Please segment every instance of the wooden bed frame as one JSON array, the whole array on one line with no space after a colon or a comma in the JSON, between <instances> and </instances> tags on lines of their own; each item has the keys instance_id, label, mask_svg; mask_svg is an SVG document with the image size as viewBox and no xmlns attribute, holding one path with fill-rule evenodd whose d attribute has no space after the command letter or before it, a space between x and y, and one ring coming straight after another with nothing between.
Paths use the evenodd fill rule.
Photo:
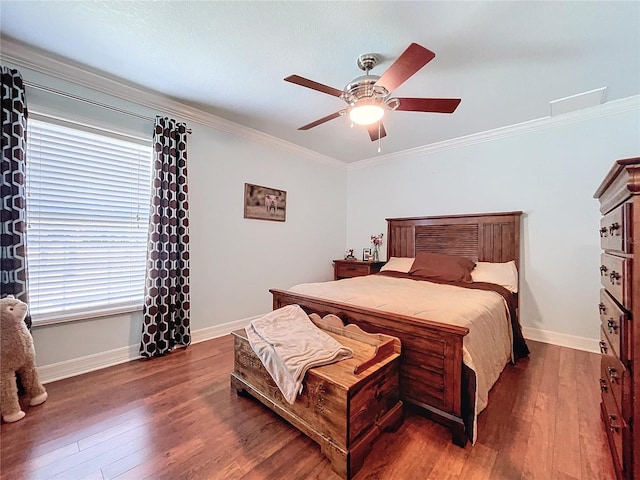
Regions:
<instances>
[{"instance_id":1,"label":"wooden bed frame","mask_svg":"<svg viewBox=\"0 0 640 480\"><path fill-rule=\"evenodd\" d=\"M468 332L467 328L356 306L276 289L272 289L273 310L291 304L298 304L308 313L317 313L323 316L330 313L337 315L346 323L354 323L367 332L381 333L398 337L403 345L400 372L400 394L404 401L422 408L426 415L451 429L453 443L465 447L468 437L464 419L469 417L468 407L463 400L470 379L462 361L463 338ZM522 212L513 212L387 219L387 257L414 257L419 251L464 256L478 261L493 262L505 262L514 260L519 268L520 246L520 220Z\"/></svg>"}]
</instances>

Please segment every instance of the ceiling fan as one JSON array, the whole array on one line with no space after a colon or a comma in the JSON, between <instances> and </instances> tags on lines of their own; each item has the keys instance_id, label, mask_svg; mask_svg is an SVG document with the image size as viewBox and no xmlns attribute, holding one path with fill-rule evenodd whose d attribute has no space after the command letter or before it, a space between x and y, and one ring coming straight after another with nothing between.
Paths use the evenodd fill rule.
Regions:
<instances>
[{"instance_id":1,"label":"ceiling fan","mask_svg":"<svg viewBox=\"0 0 640 480\"><path fill-rule=\"evenodd\" d=\"M357 66L366 73L354 79L341 90L295 75L288 76L283 80L337 97L346 102L347 107L301 127L297 130L307 130L344 115L348 115L353 123L367 126L371 140L375 141L387 135L382 122L382 118L386 110L444 113L453 113L462 99L444 98L403 98L391 97L391 93L435 57L435 53L413 42L381 76L370 75L369 71L376 66L379 60L376 54L363 54L358 57Z\"/></svg>"}]
</instances>

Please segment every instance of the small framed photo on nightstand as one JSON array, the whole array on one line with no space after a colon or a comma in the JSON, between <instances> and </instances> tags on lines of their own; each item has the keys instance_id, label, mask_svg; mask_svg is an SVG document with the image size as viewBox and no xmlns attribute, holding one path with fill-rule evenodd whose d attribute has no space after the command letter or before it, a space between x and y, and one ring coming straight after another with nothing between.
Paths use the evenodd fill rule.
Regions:
<instances>
[{"instance_id":1,"label":"small framed photo on nightstand","mask_svg":"<svg viewBox=\"0 0 640 480\"><path fill-rule=\"evenodd\" d=\"M363 255L362 259L367 262L372 260L372 252L370 248L364 248L363 251Z\"/></svg>"}]
</instances>

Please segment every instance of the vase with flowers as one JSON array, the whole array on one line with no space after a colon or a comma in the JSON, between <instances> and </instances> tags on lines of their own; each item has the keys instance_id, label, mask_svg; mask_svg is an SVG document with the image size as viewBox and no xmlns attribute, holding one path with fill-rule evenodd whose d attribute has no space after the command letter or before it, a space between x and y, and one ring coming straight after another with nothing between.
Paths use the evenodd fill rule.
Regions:
<instances>
[{"instance_id":1,"label":"vase with flowers","mask_svg":"<svg viewBox=\"0 0 640 480\"><path fill-rule=\"evenodd\" d=\"M382 243L383 234L381 233L377 235L371 235L371 243L373 247L373 259L374 263L379 261L379 247Z\"/></svg>"}]
</instances>

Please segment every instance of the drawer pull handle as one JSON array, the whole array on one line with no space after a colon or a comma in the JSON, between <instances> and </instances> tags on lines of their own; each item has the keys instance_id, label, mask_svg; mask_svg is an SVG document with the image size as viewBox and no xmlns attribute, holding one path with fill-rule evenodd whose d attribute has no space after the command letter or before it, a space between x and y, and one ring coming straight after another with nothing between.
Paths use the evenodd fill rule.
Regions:
<instances>
[{"instance_id":1,"label":"drawer pull handle","mask_svg":"<svg viewBox=\"0 0 640 480\"><path fill-rule=\"evenodd\" d=\"M605 314L606 312L606 305L603 303L599 303L599 313L601 314Z\"/></svg>"},{"instance_id":2,"label":"drawer pull handle","mask_svg":"<svg viewBox=\"0 0 640 480\"><path fill-rule=\"evenodd\" d=\"M611 283L613 284L617 283L615 282L620 279L620 275L618 272L612 271L609 276Z\"/></svg>"},{"instance_id":3,"label":"drawer pull handle","mask_svg":"<svg viewBox=\"0 0 640 480\"><path fill-rule=\"evenodd\" d=\"M601 341L600 340L599 344L601 352L601 353L606 354L608 349L606 343L607 342Z\"/></svg>"},{"instance_id":4,"label":"drawer pull handle","mask_svg":"<svg viewBox=\"0 0 640 480\"><path fill-rule=\"evenodd\" d=\"M599 231L600 233L600 237L606 237L607 231L607 227L601 227Z\"/></svg>"},{"instance_id":5,"label":"drawer pull handle","mask_svg":"<svg viewBox=\"0 0 640 480\"><path fill-rule=\"evenodd\" d=\"M617 416L613 414L609 414L608 417L610 425L610 429L611 433L616 433L619 431L620 427L611 423L614 422L617 418Z\"/></svg>"},{"instance_id":6,"label":"drawer pull handle","mask_svg":"<svg viewBox=\"0 0 640 480\"><path fill-rule=\"evenodd\" d=\"M620 228L620 225L616 222L615 222L610 225L609 230L610 235L613 235L614 232Z\"/></svg>"},{"instance_id":7,"label":"drawer pull handle","mask_svg":"<svg viewBox=\"0 0 640 480\"><path fill-rule=\"evenodd\" d=\"M600 378L600 387L601 391L606 393L608 391L608 387L605 379L604 378Z\"/></svg>"},{"instance_id":8,"label":"drawer pull handle","mask_svg":"<svg viewBox=\"0 0 640 480\"><path fill-rule=\"evenodd\" d=\"M613 383L611 384L617 383L618 376L617 371L615 368L611 367L607 367L608 375L609 373L610 383Z\"/></svg>"},{"instance_id":9,"label":"drawer pull handle","mask_svg":"<svg viewBox=\"0 0 640 480\"><path fill-rule=\"evenodd\" d=\"M608 330L609 328L609 333L613 334L617 333L618 328L619 328L615 321L613 319L609 319L607 322Z\"/></svg>"},{"instance_id":10,"label":"drawer pull handle","mask_svg":"<svg viewBox=\"0 0 640 480\"><path fill-rule=\"evenodd\" d=\"M601 276L605 274L608 270L608 269L605 265L601 265L600 268L600 270Z\"/></svg>"}]
</instances>

